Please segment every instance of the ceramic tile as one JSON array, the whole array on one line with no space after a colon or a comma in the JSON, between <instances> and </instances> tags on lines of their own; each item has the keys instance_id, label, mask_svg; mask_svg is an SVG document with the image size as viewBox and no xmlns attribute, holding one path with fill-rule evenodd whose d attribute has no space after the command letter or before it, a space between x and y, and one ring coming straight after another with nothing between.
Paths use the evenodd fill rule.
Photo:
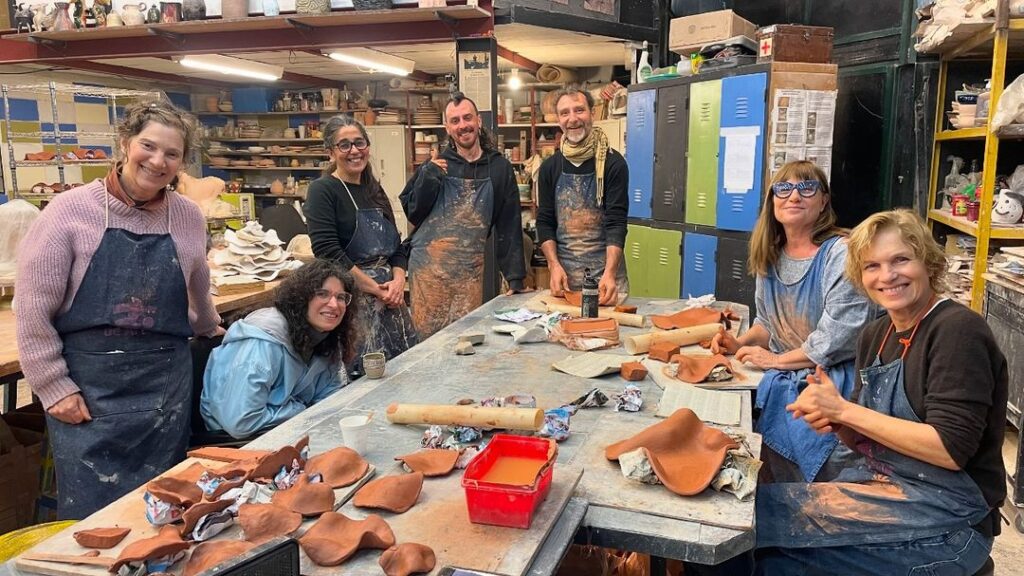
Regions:
<instances>
[{"instance_id":1,"label":"ceramic tile","mask_svg":"<svg viewBox=\"0 0 1024 576\"><path fill-rule=\"evenodd\" d=\"M77 102L74 104L75 114L75 122L82 126L89 125L96 125L103 126L102 130L110 130L109 113L108 107L104 104L86 103Z\"/></svg>"},{"instance_id":2,"label":"ceramic tile","mask_svg":"<svg viewBox=\"0 0 1024 576\"><path fill-rule=\"evenodd\" d=\"M77 181L87 183L97 179L105 177L109 167L103 166L81 166L79 168L81 172L81 179Z\"/></svg>"},{"instance_id":3,"label":"ceramic tile","mask_svg":"<svg viewBox=\"0 0 1024 576\"><path fill-rule=\"evenodd\" d=\"M12 120L27 121L39 121L40 117L39 106L37 100L18 98L9 98L10 106L10 116Z\"/></svg>"},{"instance_id":4,"label":"ceramic tile","mask_svg":"<svg viewBox=\"0 0 1024 576\"><path fill-rule=\"evenodd\" d=\"M40 131L40 123L35 121L11 121L10 123L12 132L15 133L22 132L20 133L36 132ZM13 135L11 139L15 143L39 143L39 138ZM38 147L37 149L33 151L38 151Z\"/></svg>"},{"instance_id":5,"label":"ceramic tile","mask_svg":"<svg viewBox=\"0 0 1024 576\"><path fill-rule=\"evenodd\" d=\"M57 104L59 120L63 123L75 123L79 122L77 114L77 104L68 100L59 100ZM50 108L47 104L46 108Z\"/></svg>"}]
</instances>

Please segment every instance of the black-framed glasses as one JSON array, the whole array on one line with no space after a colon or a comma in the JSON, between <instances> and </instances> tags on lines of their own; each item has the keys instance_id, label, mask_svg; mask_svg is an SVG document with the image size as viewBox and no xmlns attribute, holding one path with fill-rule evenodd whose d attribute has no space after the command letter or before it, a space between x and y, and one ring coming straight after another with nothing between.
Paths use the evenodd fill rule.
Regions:
<instances>
[{"instance_id":1,"label":"black-framed glasses","mask_svg":"<svg viewBox=\"0 0 1024 576\"><path fill-rule=\"evenodd\" d=\"M369 141L362 138L358 138L352 141L344 139L335 144L335 148L342 152L348 152L353 148L360 151L365 150L369 145Z\"/></svg>"},{"instance_id":2,"label":"black-framed glasses","mask_svg":"<svg viewBox=\"0 0 1024 576\"><path fill-rule=\"evenodd\" d=\"M326 302L333 298L337 300L339 304L349 305L352 299L352 294L347 292L337 293L337 294L325 289L319 289L314 292L314 297L321 301Z\"/></svg>"},{"instance_id":3,"label":"black-framed glasses","mask_svg":"<svg viewBox=\"0 0 1024 576\"><path fill-rule=\"evenodd\" d=\"M787 181L777 182L771 185L771 189L774 195L781 199L786 199L790 197L795 189L802 198L812 198L822 186L818 180L804 180L796 183L792 183Z\"/></svg>"}]
</instances>

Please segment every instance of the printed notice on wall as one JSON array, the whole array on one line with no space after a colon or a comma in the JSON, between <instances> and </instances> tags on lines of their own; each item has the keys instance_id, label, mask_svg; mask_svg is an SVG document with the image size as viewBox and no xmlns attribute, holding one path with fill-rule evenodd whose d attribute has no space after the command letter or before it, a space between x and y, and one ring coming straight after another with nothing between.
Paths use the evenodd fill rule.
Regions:
<instances>
[{"instance_id":1,"label":"printed notice on wall","mask_svg":"<svg viewBox=\"0 0 1024 576\"><path fill-rule=\"evenodd\" d=\"M774 92L771 114L771 128L769 142L769 155L773 172L787 162L806 159L815 162L826 174L830 176L831 155L833 140L836 100L836 91L780 89Z\"/></svg>"},{"instance_id":2,"label":"printed notice on wall","mask_svg":"<svg viewBox=\"0 0 1024 576\"><path fill-rule=\"evenodd\" d=\"M458 55L460 68L459 73L459 87L460 91L475 102L479 111L491 111L492 64L489 52L460 52Z\"/></svg>"}]
</instances>

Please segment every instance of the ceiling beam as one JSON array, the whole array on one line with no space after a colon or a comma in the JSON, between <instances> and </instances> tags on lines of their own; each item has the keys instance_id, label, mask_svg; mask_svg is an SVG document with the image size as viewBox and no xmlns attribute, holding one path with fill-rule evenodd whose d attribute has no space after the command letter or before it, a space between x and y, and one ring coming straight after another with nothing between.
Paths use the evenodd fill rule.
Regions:
<instances>
[{"instance_id":1,"label":"ceiling beam","mask_svg":"<svg viewBox=\"0 0 1024 576\"><path fill-rule=\"evenodd\" d=\"M519 68L524 69L535 75L541 67L541 65L511 50L504 47L499 44L497 47L497 52L498 56L512 63Z\"/></svg>"},{"instance_id":2,"label":"ceiling beam","mask_svg":"<svg viewBox=\"0 0 1024 576\"><path fill-rule=\"evenodd\" d=\"M143 79L185 85L191 84L209 86L223 89L238 86L232 83L209 79L183 76L130 67L107 64L85 60L65 60L60 64L69 68L126 77Z\"/></svg>"},{"instance_id":3,"label":"ceiling beam","mask_svg":"<svg viewBox=\"0 0 1024 576\"><path fill-rule=\"evenodd\" d=\"M439 21L404 23L389 23L361 26L332 26L303 29L289 28L262 30L257 33L250 31L226 31L183 34L180 42L172 42L160 37L135 37L107 38L66 42L58 46L0 39L0 64L32 63L36 64L59 63L68 59L83 60L150 56L157 57L207 53L230 54L259 51L326 49L337 47L362 47L441 42L449 42L455 37L484 37L493 33L493 18L456 20L453 24Z\"/></svg>"},{"instance_id":4,"label":"ceiling beam","mask_svg":"<svg viewBox=\"0 0 1024 576\"><path fill-rule=\"evenodd\" d=\"M422 82L433 82L436 76L420 70L415 70L407 76L405 77ZM333 62L335 62L319 50L306 49L301 51Z\"/></svg>"}]
</instances>

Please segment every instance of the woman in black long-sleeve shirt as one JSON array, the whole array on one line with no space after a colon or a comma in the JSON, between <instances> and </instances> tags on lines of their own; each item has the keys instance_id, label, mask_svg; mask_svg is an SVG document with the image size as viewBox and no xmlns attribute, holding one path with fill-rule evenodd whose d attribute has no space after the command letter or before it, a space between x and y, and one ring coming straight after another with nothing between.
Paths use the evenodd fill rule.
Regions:
<instances>
[{"instance_id":1,"label":"woman in black long-sleeve shirt","mask_svg":"<svg viewBox=\"0 0 1024 576\"><path fill-rule=\"evenodd\" d=\"M358 303L350 342L345 345L345 361L354 377L362 374L361 356L368 352L383 352L389 360L419 342L404 300L408 253L400 238L390 202L369 166L370 142L364 126L348 116L337 116L327 121L324 131L324 144L332 162L327 174L311 183L304 208L315 257L336 261L352 273L356 283Z\"/></svg>"}]
</instances>

